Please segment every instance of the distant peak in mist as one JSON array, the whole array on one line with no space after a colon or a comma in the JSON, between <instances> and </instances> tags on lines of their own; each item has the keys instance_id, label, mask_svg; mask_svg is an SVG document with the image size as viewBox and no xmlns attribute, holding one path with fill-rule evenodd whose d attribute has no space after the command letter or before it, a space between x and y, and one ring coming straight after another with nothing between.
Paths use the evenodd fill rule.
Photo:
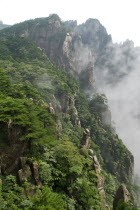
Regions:
<instances>
[{"instance_id":1,"label":"distant peak in mist","mask_svg":"<svg viewBox=\"0 0 140 210\"><path fill-rule=\"evenodd\" d=\"M3 25L3 21L1 19L0 21L0 25Z\"/></svg>"}]
</instances>

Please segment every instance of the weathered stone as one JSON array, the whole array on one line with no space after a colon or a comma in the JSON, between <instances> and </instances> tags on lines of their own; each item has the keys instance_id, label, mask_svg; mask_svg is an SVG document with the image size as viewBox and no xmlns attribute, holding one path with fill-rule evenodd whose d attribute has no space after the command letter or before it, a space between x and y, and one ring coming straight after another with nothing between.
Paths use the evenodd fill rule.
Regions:
<instances>
[{"instance_id":1,"label":"weathered stone","mask_svg":"<svg viewBox=\"0 0 140 210\"><path fill-rule=\"evenodd\" d=\"M90 147L91 142L90 133L89 129L85 129L85 131L83 133L83 137L81 142L82 148L87 149L91 148Z\"/></svg>"},{"instance_id":2,"label":"weathered stone","mask_svg":"<svg viewBox=\"0 0 140 210\"><path fill-rule=\"evenodd\" d=\"M32 175L33 175L35 182L35 184L41 187L42 187L42 184L39 177L38 164L34 162L33 162L31 166Z\"/></svg>"},{"instance_id":3,"label":"weathered stone","mask_svg":"<svg viewBox=\"0 0 140 210\"><path fill-rule=\"evenodd\" d=\"M116 193L113 204L113 210L115 210L118 205L118 202L121 200L125 202L126 203L131 200L130 194L125 185L123 184L121 184Z\"/></svg>"},{"instance_id":4,"label":"weathered stone","mask_svg":"<svg viewBox=\"0 0 140 210\"><path fill-rule=\"evenodd\" d=\"M25 178L24 175L23 169L19 169L21 170L18 170L18 176L20 184L22 184L23 183Z\"/></svg>"},{"instance_id":5,"label":"weathered stone","mask_svg":"<svg viewBox=\"0 0 140 210\"><path fill-rule=\"evenodd\" d=\"M106 198L104 188L104 184L105 180L104 176L101 175L101 167L98 160L96 155L94 155L93 158L93 163L94 169L96 173L98 176L97 185L98 191L101 196L101 201L102 203L105 207L105 209L109 209L109 208L106 203Z\"/></svg>"},{"instance_id":6,"label":"weathered stone","mask_svg":"<svg viewBox=\"0 0 140 210\"><path fill-rule=\"evenodd\" d=\"M50 113L55 114L55 111L51 103L49 103L49 109Z\"/></svg>"},{"instance_id":7,"label":"weathered stone","mask_svg":"<svg viewBox=\"0 0 140 210\"><path fill-rule=\"evenodd\" d=\"M81 122L78 117L77 119L76 117L75 124L75 125L79 127L80 129L81 127Z\"/></svg>"},{"instance_id":8,"label":"weathered stone","mask_svg":"<svg viewBox=\"0 0 140 210\"><path fill-rule=\"evenodd\" d=\"M95 171L98 175L99 174L101 173L101 168L96 155L93 156L93 163L94 161L93 165L94 164Z\"/></svg>"},{"instance_id":9,"label":"weathered stone","mask_svg":"<svg viewBox=\"0 0 140 210\"><path fill-rule=\"evenodd\" d=\"M103 188L104 186L105 179L104 176L99 176L98 181L98 188Z\"/></svg>"},{"instance_id":10,"label":"weathered stone","mask_svg":"<svg viewBox=\"0 0 140 210\"><path fill-rule=\"evenodd\" d=\"M9 130L12 126L12 122L14 122L10 119L9 118L8 124L8 128Z\"/></svg>"},{"instance_id":11,"label":"weathered stone","mask_svg":"<svg viewBox=\"0 0 140 210\"><path fill-rule=\"evenodd\" d=\"M94 151L91 149L89 149L89 154L93 156L94 155Z\"/></svg>"},{"instance_id":12,"label":"weathered stone","mask_svg":"<svg viewBox=\"0 0 140 210\"><path fill-rule=\"evenodd\" d=\"M25 169L20 169L18 172L18 177L21 185L22 184L23 184L25 180L26 182L26 178L27 180L30 176L31 177L32 174L31 171L30 167L27 165L23 168Z\"/></svg>"},{"instance_id":13,"label":"weathered stone","mask_svg":"<svg viewBox=\"0 0 140 210\"><path fill-rule=\"evenodd\" d=\"M30 178L30 181L33 183L31 184L35 184L37 185L41 188L42 188L42 184L39 178L38 164L34 162L29 159L26 158L28 157L20 157L19 160L19 166L20 170L18 170L18 177L21 185L22 184L23 184L26 179Z\"/></svg>"}]
</instances>

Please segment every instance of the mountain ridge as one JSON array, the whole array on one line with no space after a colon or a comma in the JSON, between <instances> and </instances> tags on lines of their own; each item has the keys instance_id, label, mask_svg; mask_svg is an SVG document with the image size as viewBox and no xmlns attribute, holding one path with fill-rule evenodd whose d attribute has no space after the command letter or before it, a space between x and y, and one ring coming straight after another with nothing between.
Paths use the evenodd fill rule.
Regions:
<instances>
[{"instance_id":1,"label":"mountain ridge","mask_svg":"<svg viewBox=\"0 0 140 210\"><path fill-rule=\"evenodd\" d=\"M4 140L13 142L10 148L18 152L20 143L23 148L17 159L12 159L13 163L9 172L5 164L10 164L10 158L12 154L10 152L7 162L2 158L2 171L3 195L8 199L9 191L4 186L8 185L9 173L13 176L18 175L19 183L22 188L24 184L36 183L29 187L32 195L34 185L40 187L41 183L53 190L48 190L52 197L56 195L52 193L62 194L65 198L65 205L64 209L87 209L91 208L95 209L102 208L107 202L111 206L113 203L113 197L121 182L125 183L130 191L134 192L131 185L134 181L133 174L134 161L132 155L117 136L111 124L111 118L105 95L94 94L89 100L83 91L87 93L95 88L92 79L93 64L91 61L95 52L97 56L100 45L97 45L93 51L89 50L88 42L85 54L79 57L78 53L84 49L81 39L87 41L87 33L82 39L78 34L74 35L67 31L63 25L63 31L61 28L57 16L50 16L47 23L48 31L49 40L52 44L48 45L46 34L40 34L42 40L47 40L47 49L42 49L29 39L28 32L25 27L27 22L5 29L0 32L0 45L2 46L0 56L0 68L2 77L1 84L1 97L3 105L1 109L1 127L5 128L2 134L1 140L8 149L8 145L2 141ZM41 194L37 194L40 203L29 198L30 192L27 192L27 201L28 209L37 209L36 204L41 205ZM60 50L60 53L54 61L55 65L50 62L45 53L48 48L50 58L54 58ZM17 205L20 210L24 205L19 201ZM106 46L108 39L105 39L100 43ZM16 205L13 196L10 205ZM36 38L35 27L33 26L34 37L33 42ZM24 34L20 34L22 27L25 28ZM70 22L70 28L75 27L74 23ZM55 205L54 209L61 209L59 203L58 201L58 208ZM66 62L70 58L76 59L71 62ZM10 76L11 84L10 84L6 75ZM86 64L82 59L87 56ZM60 70L60 67L65 67L65 71ZM75 70L80 69L77 76ZM58 51L52 53L58 46ZM75 79L76 78L80 83L80 87ZM34 170L39 171L35 176ZM93 38L93 45L97 42ZM70 45L74 42L78 46ZM23 116L20 111L20 107L23 111ZM95 26L99 27L96 20ZM8 156L8 152L2 154ZM11 182L15 178L11 176ZM61 66L57 67L58 61ZM17 189L13 186L15 193ZM33 207L29 206L31 201ZM14 31L16 26L17 34ZM33 24L30 19L29 24ZM21 144L25 143L25 148ZM80 48L80 51L74 51ZM20 167L17 166L20 161ZM106 180L104 185L104 176ZM26 177L29 182L26 183ZM89 23L93 22L89 19ZM114 186L111 188L112 182ZM84 194L80 193L84 190ZM64 52L64 57L61 57ZM102 172L99 168L102 167ZM44 150L42 146L43 141ZM106 193L106 200L104 190Z\"/></svg>"}]
</instances>

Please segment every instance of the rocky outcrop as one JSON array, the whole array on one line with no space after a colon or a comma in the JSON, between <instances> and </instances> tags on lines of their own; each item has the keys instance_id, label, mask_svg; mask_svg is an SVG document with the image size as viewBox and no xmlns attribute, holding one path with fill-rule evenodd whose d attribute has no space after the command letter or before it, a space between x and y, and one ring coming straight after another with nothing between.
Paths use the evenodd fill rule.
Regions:
<instances>
[{"instance_id":1,"label":"rocky outcrop","mask_svg":"<svg viewBox=\"0 0 140 210\"><path fill-rule=\"evenodd\" d=\"M98 175L99 174L101 173L101 168L98 160L96 155L93 156L93 161L94 165L93 163L95 171Z\"/></svg>"},{"instance_id":2,"label":"rocky outcrop","mask_svg":"<svg viewBox=\"0 0 140 210\"><path fill-rule=\"evenodd\" d=\"M22 169L18 170L18 175L19 181L21 185L27 180L31 177L32 174L31 171L30 167L27 165L23 168L25 169Z\"/></svg>"},{"instance_id":3,"label":"rocky outcrop","mask_svg":"<svg viewBox=\"0 0 140 210\"><path fill-rule=\"evenodd\" d=\"M83 133L83 137L81 141L81 145L83 149L89 149L90 148L91 140L90 133L89 129L85 129L85 131Z\"/></svg>"},{"instance_id":4,"label":"rocky outcrop","mask_svg":"<svg viewBox=\"0 0 140 210\"><path fill-rule=\"evenodd\" d=\"M70 116L71 120L73 123L75 125L79 127L81 127L81 122L78 116L78 112L75 105L75 100L73 99L69 101L69 105L68 112Z\"/></svg>"},{"instance_id":5,"label":"rocky outcrop","mask_svg":"<svg viewBox=\"0 0 140 210\"><path fill-rule=\"evenodd\" d=\"M21 185L26 181L27 181L27 180L33 184L34 184L40 187L41 189L42 185L42 184L39 177L38 164L29 160L25 157L20 157L19 160L19 167L20 169L18 171L18 178Z\"/></svg>"},{"instance_id":6,"label":"rocky outcrop","mask_svg":"<svg viewBox=\"0 0 140 210\"><path fill-rule=\"evenodd\" d=\"M34 176L35 184L41 187L42 185L42 184L39 177L38 164L34 162L32 162L30 166L32 173L33 178Z\"/></svg>"},{"instance_id":7,"label":"rocky outcrop","mask_svg":"<svg viewBox=\"0 0 140 210\"><path fill-rule=\"evenodd\" d=\"M109 209L107 204L106 202L106 198L104 188L104 184L105 180L103 175L101 173L101 167L97 157L94 153L95 152L91 149L88 148L90 148L91 140L90 133L89 129L85 129L85 131L83 133L83 137L81 143L82 149L84 149L88 150L89 156L93 161L93 168L96 173L98 177L97 181L97 185L98 191L101 196L101 199L102 203L105 207L105 209Z\"/></svg>"},{"instance_id":8,"label":"rocky outcrop","mask_svg":"<svg viewBox=\"0 0 140 210\"><path fill-rule=\"evenodd\" d=\"M70 117L71 122L78 127L81 127L81 122L78 115L78 112L75 105L75 97L73 96L62 96L62 97L58 99L61 105L61 112L62 112L66 113L66 115L68 114ZM59 113L60 115L60 112Z\"/></svg>"},{"instance_id":9,"label":"rocky outcrop","mask_svg":"<svg viewBox=\"0 0 140 210\"><path fill-rule=\"evenodd\" d=\"M127 172L126 172L128 176L129 180L131 184L134 184L134 159L133 155L131 155L128 162L129 164L127 168Z\"/></svg>"},{"instance_id":10,"label":"rocky outcrop","mask_svg":"<svg viewBox=\"0 0 140 210\"><path fill-rule=\"evenodd\" d=\"M98 191L101 196L103 205L105 205L105 210L107 207L106 201L105 197L104 184L105 179L104 181L104 177L105 176L101 175L101 167L96 155L94 155L94 151L92 149L88 149L90 148L91 140L90 133L89 129L85 129L85 131L83 133L83 137L81 143L82 148L88 150L89 154L89 156L93 161L93 168L98 176L97 185Z\"/></svg>"},{"instance_id":11,"label":"rocky outcrop","mask_svg":"<svg viewBox=\"0 0 140 210\"><path fill-rule=\"evenodd\" d=\"M15 143L12 141L10 145L8 141L8 145L7 145L3 148L2 146L0 149L0 159L1 171L2 175L4 175L15 174L17 171L19 163L19 159L27 149L28 143L24 141L20 141ZM8 131L7 133L7 140L8 138Z\"/></svg>"},{"instance_id":12,"label":"rocky outcrop","mask_svg":"<svg viewBox=\"0 0 140 210\"><path fill-rule=\"evenodd\" d=\"M106 200L104 188L104 185L105 179L103 175L101 175L101 167L98 160L96 155L94 155L93 158L93 167L95 171L98 176L97 186L99 194L101 195L101 198L102 202L105 207L105 209L108 209L108 204L107 206Z\"/></svg>"},{"instance_id":13,"label":"rocky outcrop","mask_svg":"<svg viewBox=\"0 0 140 210\"><path fill-rule=\"evenodd\" d=\"M118 202L121 200L126 203L128 203L131 199L130 194L125 185L123 184L121 184L116 193L113 204L113 210L115 210L118 205Z\"/></svg>"},{"instance_id":14,"label":"rocky outcrop","mask_svg":"<svg viewBox=\"0 0 140 210\"><path fill-rule=\"evenodd\" d=\"M49 103L49 108L48 109L51 114L55 114L55 111L51 103Z\"/></svg>"},{"instance_id":15,"label":"rocky outcrop","mask_svg":"<svg viewBox=\"0 0 140 210\"><path fill-rule=\"evenodd\" d=\"M92 88L93 84L93 74L96 61L98 56L111 40L111 37L107 34L106 30L97 19L91 19L87 20L84 24L78 25L76 21L68 21L64 22L60 19L58 15L54 14L47 18L43 18L37 19L30 21L26 21L24 25L26 27L20 27L20 30L16 30L18 24L15 26L15 32L13 28L12 34L16 35L34 40L37 44L40 49L42 49L52 62L56 64L60 69L64 69L74 74L74 75L79 81L79 77L83 78L86 73L85 83L86 83L85 87ZM90 71L88 70L90 65Z\"/></svg>"}]
</instances>

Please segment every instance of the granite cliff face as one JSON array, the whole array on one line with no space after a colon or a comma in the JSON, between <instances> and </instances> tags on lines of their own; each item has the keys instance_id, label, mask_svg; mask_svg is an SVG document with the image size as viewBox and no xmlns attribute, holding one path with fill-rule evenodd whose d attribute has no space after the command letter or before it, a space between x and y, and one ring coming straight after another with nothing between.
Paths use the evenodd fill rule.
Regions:
<instances>
[{"instance_id":1,"label":"granite cliff face","mask_svg":"<svg viewBox=\"0 0 140 210\"><path fill-rule=\"evenodd\" d=\"M24 23L17 24L10 28L2 32L1 31L1 36L11 34L16 35L34 40L37 44L47 55L52 62L58 67L74 74L80 82L82 88L86 90L93 89L103 88L109 84L114 85L118 82L130 72L131 72L133 68L133 64L137 59L139 52L139 48L134 48L133 42L128 40L122 44L113 44L111 36L107 32L106 30L97 19L89 19L84 23L78 26L76 21L62 21L59 16L54 14L49 16L48 18L40 18L33 20L22 22Z\"/></svg>"},{"instance_id":2,"label":"granite cliff face","mask_svg":"<svg viewBox=\"0 0 140 210\"><path fill-rule=\"evenodd\" d=\"M97 59L98 59L104 50L108 45L111 41L111 36L107 34L106 29L101 25L99 21L95 19L91 19L87 20L84 24L77 25L76 21L68 21L64 22L56 15L52 15L47 18L37 19L19 24L16 25L9 30L2 32L8 34L8 33L19 36L28 38L34 40L37 44L47 55L51 61L61 69L64 69L74 74L80 82L84 89L89 89L95 87L95 78L94 73Z\"/></svg>"}]
</instances>

